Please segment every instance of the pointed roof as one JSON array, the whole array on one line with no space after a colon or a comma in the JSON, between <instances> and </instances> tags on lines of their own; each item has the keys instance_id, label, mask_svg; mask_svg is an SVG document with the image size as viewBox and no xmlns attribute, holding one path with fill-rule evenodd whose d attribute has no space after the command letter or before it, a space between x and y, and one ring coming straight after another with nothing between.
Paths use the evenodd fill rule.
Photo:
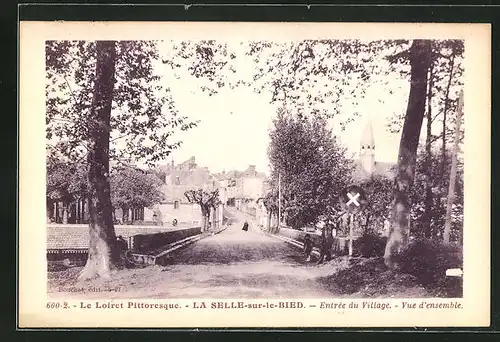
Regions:
<instances>
[{"instance_id":1,"label":"pointed roof","mask_svg":"<svg viewBox=\"0 0 500 342\"><path fill-rule=\"evenodd\" d=\"M368 120L367 124L364 129L363 134L362 133L360 144L361 142L361 146L375 146L374 137L373 131L372 124L371 120Z\"/></svg>"}]
</instances>

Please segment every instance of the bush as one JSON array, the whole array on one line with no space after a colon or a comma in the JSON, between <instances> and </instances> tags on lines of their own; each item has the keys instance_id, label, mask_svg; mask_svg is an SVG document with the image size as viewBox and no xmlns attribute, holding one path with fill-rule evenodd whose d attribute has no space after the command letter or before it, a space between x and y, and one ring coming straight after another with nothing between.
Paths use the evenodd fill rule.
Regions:
<instances>
[{"instance_id":1,"label":"bush","mask_svg":"<svg viewBox=\"0 0 500 342\"><path fill-rule=\"evenodd\" d=\"M358 244L359 252L363 257L382 257L384 253L386 242L386 238L378 235L372 234L365 234L357 239L356 242Z\"/></svg>"},{"instance_id":2,"label":"bush","mask_svg":"<svg viewBox=\"0 0 500 342\"><path fill-rule=\"evenodd\" d=\"M400 259L401 271L415 276L418 283L430 290L438 291L440 295L451 297L460 297L462 294L462 283L454 277L447 277L445 273L448 268L462 268L463 264L463 255L461 246L453 245L445 245L439 242L425 239L412 241L400 255Z\"/></svg>"}]
</instances>

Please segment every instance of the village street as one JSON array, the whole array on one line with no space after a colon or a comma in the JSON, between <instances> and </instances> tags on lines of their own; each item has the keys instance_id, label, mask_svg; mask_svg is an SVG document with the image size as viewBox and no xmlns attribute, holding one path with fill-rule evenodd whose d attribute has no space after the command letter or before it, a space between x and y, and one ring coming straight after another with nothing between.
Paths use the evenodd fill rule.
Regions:
<instances>
[{"instance_id":1,"label":"village street","mask_svg":"<svg viewBox=\"0 0 500 342\"><path fill-rule=\"evenodd\" d=\"M191 245L172 253L161 265L121 271L109 284L95 284L101 287L121 288L119 292L96 293L92 292L78 293L67 293L70 291L51 291L50 297L107 298L239 298L286 297L331 297L332 295L318 278L332 273L332 266L324 265L318 266L314 263L305 264L300 248L291 246L280 240L263 234L253 221L249 220L249 232L242 231L245 214L232 210L232 217L237 219L219 234L207 237ZM65 285L77 287L84 284L68 283Z\"/></svg>"}]
</instances>

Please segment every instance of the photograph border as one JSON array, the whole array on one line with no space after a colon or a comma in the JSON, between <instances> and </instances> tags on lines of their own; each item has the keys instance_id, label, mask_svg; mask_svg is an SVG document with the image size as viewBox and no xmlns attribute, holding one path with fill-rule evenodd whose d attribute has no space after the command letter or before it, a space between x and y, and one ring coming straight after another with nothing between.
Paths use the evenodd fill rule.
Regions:
<instances>
[{"instance_id":1,"label":"photograph border","mask_svg":"<svg viewBox=\"0 0 500 342\"><path fill-rule=\"evenodd\" d=\"M186 14L184 8L176 7L175 8L180 10L176 11L178 12L174 11L174 15L177 13L182 13L176 18L178 19L170 19L168 20L175 21L182 21L186 20L185 17L190 17L188 16L192 15L193 10L191 9L201 9L205 7L199 6L191 6L187 12L191 11L190 13ZM29 19L22 19L24 20L35 20L34 16L36 11L32 12L27 11L27 12L20 11L20 19L21 19L25 16ZM50 14L57 18L57 20L61 20L61 12L67 11L67 9L67 7L59 6L55 6L59 9L54 13ZM310 19L315 16L313 14L315 8L319 8L321 6L315 7L316 6L311 6L311 8L305 10L311 17L307 18ZM261 12L257 14L262 16L262 12L266 12L269 11L270 7L265 7L265 11L263 11L261 7L258 11L251 12L251 14L257 15L256 13L260 11ZM198 18L193 20L198 20L202 17L204 12L196 12L195 10L195 14L194 17ZM322 11L316 12L316 13L319 17L324 16L324 8L320 10ZM80 17L87 15L91 15L91 13L86 13L88 14L83 13L78 10L75 12L78 12ZM230 11L224 13L225 16L228 16L228 12L229 13L234 9L240 7L232 7L231 6ZM283 7L276 6L272 8L279 10L277 11L282 11ZM422 18L417 15L417 16L412 17L416 20L413 21L423 21L425 20L420 20L417 18ZM124 21L143 21L143 19L133 20L132 20L125 18ZM151 12L152 11L148 11L150 16L154 15L155 11ZM395 330L407 330L404 328L395 328ZM32 6L31 6L27 6L30 10L36 8ZM274 22L275 21L275 17L269 16L266 18L272 18ZM219 18L220 14L221 13L214 15L214 17ZM301 8L297 13L303 12L304 10L304 9ZM92 8L91 6L90 6L81 6L79 7ZM205 21L213 21L210 19L206 19L206 18L202 20ZM142 16L136 14L134 18L141 17ZM469 20L464 20L461 22L472 22ZM212 330L217 328L208 328L205 330ZM314 328L298 328L301 329L316 329ZM121 15L124 13L121 9L119 15ZM104 6L97 6L101 10ZM358 11L359 7L352 7ZM154 9L150 6L145 6L150 9ZM116 13L109 16L113 17L113 15L117 15L119 14ZM320 17L320 20L316 19L313 21L322 21ZM492 253L494 253L495 249L493 247L492 249ZM426 330L431 330L436 328L429 328ZM493 291L494 286L491 286L491 290ZM233 18L231 21L238 21L238 19L234 20ZM344 18L349 17L348 14L346 17L344 14ZM189 330L189 328L186 328L182 330ZM302 15L303 19L307 16ZM61 8L66 8L66 9L65 9L61 11ZM492 244L493 244L494 239L491 240ZM102 12L97 16L101 15L102 17ZM74 21L74 17L73 17L71 21ZM385 21L393 21L389 19ZM493 324L494 323L492 319L491 324ZM388 328L380 328L384 330ZM480 328L474 328L480 330L482 329ZM430 20L432 21L427 21L429 22L434 21L436 20ZM492 77L492 83L494 78L495 77ZM259 328L251 328L254 329L261 329ZM40 15L40 11L39 13L35 15ZM492 146L492 153L493 151L493 144ZM372 20L375 21L381 21L379 20ZM68 12L72 12L70 9ZM280 18L279 14L277 18ZM379 328L375 328L376 331ZM213 19L216 20L221 20L219 19ZM129 7L129 9L134 9ZM491 279L493 282L493 277ZM368 330L373 329L373 328L368 329ZM363 330L367 330L367 329L361 329ZM260 20L263 21L267 21L265 20ZM162 328L157 328L160 329L164 329ZM315 328L318 329L322 329L320 328ZM174 7L170 7L168 8L172 8ZM421 8L419 8L420 10L421 12ZM436 15L434 12L434 16ZM123 16L120 18L124 18ZM76 20L80 20L82 19L78 19ZM258 20L254 20L252 21L256 21ZM367 21L369 20L365 20L363 21ZM493 64L493 60L492 58L492 62ZM492 200L492 204L494 203ZM450 328L448 329L452 329L454 328ZM162 8L164 8L163 5ZM494 298L494 296L491 297ZM172 330L172 328L169 329ZM201 327L200 330L202 330ZM50 7L45 7L48 8ZM113 8L112 6L111 9ZM210 7L213 8L215 7ZM158 15L160 14L155 14ZM493 126L492 129L493 131ZM459 328L462 329L464 328Z\"/></svg>"}]
</instances>

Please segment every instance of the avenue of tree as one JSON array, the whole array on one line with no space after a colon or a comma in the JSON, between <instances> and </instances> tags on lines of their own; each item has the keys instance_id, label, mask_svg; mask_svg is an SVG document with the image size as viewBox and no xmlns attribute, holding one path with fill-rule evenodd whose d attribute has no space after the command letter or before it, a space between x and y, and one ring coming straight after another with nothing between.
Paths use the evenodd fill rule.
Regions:
<instances>
[{"instance_id":1,"label":"avenue of tree","mask_svg":"<svg viewBox=\"0 0 500 342\"><path fill-rule=\"evenodd\" d=\"M314 222L322 214L332 214L337 210L335 196L349 181L351 165L345 153L326 127L326 121L333 117L342 117L340 126L346 126L359 115L349 110L365 93L371 82L382 82L389 75L408 81L409 93L406 112L394 118L388 129L401 132L398 160L390 200L381 199L373 207L375 216L383 215L384 209L390 207L391 226L385 254L386 265L393 266L392 258L407 244L411 229L418 235L449 241L452 211L456 211L453 216L461 215L462 188L460 175L463 171L458 149L463 136L458 96L462 81L463 41L405 41L308 40L292 43L277 43L264 41L243 43L246 52L242 57L225 44L210 41L170 42L170 55L161 57L163 62L174 70L187 70L191 77L203 80L202 90L214 97L222 87L248 87L259 93L270 93L270 101L280 109L272 131L269 151L272 191L263 201L270 212L276 211L277 189L277 174L282 173L283 192L286 218L296 226ZM89 256L82 278L108 277L112 269L119 266L112 212L113 206L130 206L117 191L113 196L111 161L142 160L151 165L162 160L182 143L175 138L176 132L193 128L197 125L178 113L167 80L160 79L155 73L152 62L160 58L155 41L115 41L81 42L58 41L46 43L46 114L49 157L74 165L84 164L85 179L74 183L70 192L77 194L84 189L89 198L90 234ZM214 195L194 192L185 194L191 202L200 204L204 216L213 206ZM239 58L253 63L255 73L249 78L240 77L236 62ZM420 135L424 122L426 131L424 148L419 148ZM387 187L383 179L366 187ZM57 198L69 198L67 194L56 194ZM387 83L388 95L392 91Z\"/></svg>"}]
</instances>

